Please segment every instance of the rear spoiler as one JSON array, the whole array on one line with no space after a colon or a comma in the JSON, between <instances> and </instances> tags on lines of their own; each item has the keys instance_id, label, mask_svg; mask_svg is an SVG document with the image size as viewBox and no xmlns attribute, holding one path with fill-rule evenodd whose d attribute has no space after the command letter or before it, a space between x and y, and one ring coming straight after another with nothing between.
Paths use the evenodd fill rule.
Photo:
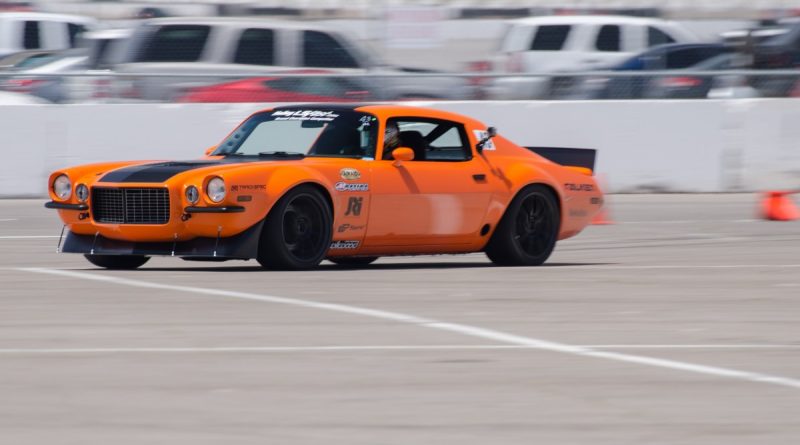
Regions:
<instances>
[{"instance_id":1,"label":"rear spoiler","mask_svg":"<svg viewBox=\"0 0 800 445\"><path fill-rule=\"evenodd\" d=\"M564 166L573 167L578 167L589 170L592 174L595 170L596 154L596 149L572 148L540 147L524 147L553 162Z\"/></svg>"}]
</instances>

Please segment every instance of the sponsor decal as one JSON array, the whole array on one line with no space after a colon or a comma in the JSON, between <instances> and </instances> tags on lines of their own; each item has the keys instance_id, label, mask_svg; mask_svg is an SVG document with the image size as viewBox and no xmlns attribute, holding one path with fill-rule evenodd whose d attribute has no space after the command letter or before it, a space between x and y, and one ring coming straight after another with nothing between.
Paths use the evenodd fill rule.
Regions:
<instances>
[{"instance_id":1,"label":"sponsor decal","mask_svg":"<svg viewBox=\"0 0 800 445\"><path fill-rule=\"evenodd\" d=\"M266 190L266 185L260 184L249 184L245 185L230 185L230 191L232 192L247 191Z\"/></svg>"},{"instance_id":2,"label":"sponsor decal","mask_svg":"<svg viewBox=\"0 0 800 445\"><path fill-rule=\"evenodd\" d=\"M353 183L339 182L335 184L335 190L341 192L349 191L360 192L369 190L369 185L365 183Z\"/></svg>"},{"instance_id":3,"label":"sponsor decal","mask_svg":"<svg viewBox=\"0 0 800 445\"><path fill-rule=\"evenodd\" d=\"M343 180L357 180L361 178L361 174L360 173L357 169L351 168L344 168L340 170L340 175Z\"/></svg>"},{"instance_id":4,"label":"sponsor decal","mask_svg":"<svg viewBox=\"0 0 800 445\"><path fill-rule=\"evenodd\" d=\"M237 197L237 202L248 202L252 201L252 196L250 195L241 195Z\"/></svg>"},{"instance_id":5,"label":"sponsor decal","mask_svg":"<svg viewBox=\"0 0 800 445\"><path fill-rule=\"evenodd\" d=\"M480 141L488 136L488 132L481 130L472 130L477 140ZM492 151L496 150L495 146L492 140L490 139L486 141L483 147L483 151Z\"/></svg>"},{"instance_id":6,"label":"sponsor decal","mask_svg":"<svg viewBox=\"0 0 800 445\"><path fill-rule=\"evenodd\" d=\"M565 185L565 189L569 191L580 191L589 192L594 191L594 185L592 184L582 184L566 183Z\"/></svg>"},{"instance_id":7,"label":"sponsor decal","mask_svg":"<svg viewBox=\"0 0 800 445\"><path fill-rule=\"evenodd\" d=\"M360 216L361 211L363 204L363 198L359 197L351 197L348 201L348 205L344 216Z\"/></svg>"},{"instance_id":8,"label":"sponsor decal","mask_svg":"<svg viewBox=\"0 0 800 445\"><path fill-rule=\"evenodd\" d=\"M330 249L357 249L359 245L359 241L348 241L341 240L337 241L331 242Z\"/></svg>"},{"instance_id":9,"label":"sponsor decal","mask_svg":"<svg viewBox=\"0 0 800 445\"><path fill-rule=\"evenodd\" d=\"M603 199L599 197L593 197L591 198L590 199L590 204L594 205L598 205L602 206L603 204Z\"/></svg>"},{"instance_id":10,"label":"sponsor decal","mask_svg":"<svg viewBox=\"0 0 800 445\"><path fill-rule=\"evenodd\" d=\"M365 225L354 225L348 224L346 223L339 226L337 230L338 233L342 233L348 231L354 231L363 230L365 227Z\"/></svg>"},{"instance_id":11,"label":"sponsor decal","mask_svg":"<svg viewBox=\"0 0 800 445\"><path fill-rule=\"evenodd\" d=\"M332 111L310 110L279 110L272 113L276 120L305 120L329 122L340 116Z\"/></svg>"}]
</instances>

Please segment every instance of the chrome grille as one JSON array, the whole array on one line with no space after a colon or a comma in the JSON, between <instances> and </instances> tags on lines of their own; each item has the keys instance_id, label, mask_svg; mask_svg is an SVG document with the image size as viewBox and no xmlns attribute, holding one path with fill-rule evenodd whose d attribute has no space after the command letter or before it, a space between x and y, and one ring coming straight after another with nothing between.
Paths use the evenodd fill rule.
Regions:
<instances>
[{"instance_id":1,"label":"chrome grille","mask_svg":"<svg viewBox=\"0 0 800 445\"><path fill-rule=\"evenodd\" d=\"M95 221L102 223L133 224L164 224L168 222L170 214L169 193L166 188L125 188L93 187L92 192L92 213Z\"/></svg>"}]
</instances>

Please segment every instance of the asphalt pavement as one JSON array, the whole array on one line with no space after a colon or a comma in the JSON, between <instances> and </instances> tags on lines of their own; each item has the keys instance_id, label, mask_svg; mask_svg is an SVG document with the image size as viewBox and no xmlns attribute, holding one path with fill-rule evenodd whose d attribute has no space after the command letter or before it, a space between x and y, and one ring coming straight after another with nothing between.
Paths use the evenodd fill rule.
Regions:
<instances>
[{"instance_id":1,"label":"asphalt pavement","mask_svg":"<svg viewBox=\"0 0 800 445\"><path fill-rule=\"evenodd\" d=\"M710 195L613 195L608 200L613 225L593 226L573 239L560 242L547 265L534 268L494 268L483 254L387 258L359 270L325 264L311 272L266 272L254 262L193 263L174 258L156 258L137 271L106 271L95 268L78 255L56 254L59 219L38 200L0 200L0 444L265 444L792 444L800 440L800 222L772 222L756 219L757 196L747 194Z\"/></svg>"}]
</instances>

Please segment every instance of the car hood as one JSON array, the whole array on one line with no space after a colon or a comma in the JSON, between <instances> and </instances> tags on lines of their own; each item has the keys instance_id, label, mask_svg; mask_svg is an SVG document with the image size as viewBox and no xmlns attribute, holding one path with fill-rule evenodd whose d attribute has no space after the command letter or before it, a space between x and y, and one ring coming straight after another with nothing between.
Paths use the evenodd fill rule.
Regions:
<instances>
[{"instance_id":1,"label":"car hood","mask_svg":"<svg viewBox=\"0 0 800 445\"><path fill-rule=\"evenodd\" d=\"M266 159L254 157L252 159L241 157L222 157L206 159L183 161L171 161L151 162L125 166L107 172L97 181L101 183L164 183L175 176L188 171L214 167L214 173L222 170L256 162L267 164L281 164L302 162L302 160L294 157L286 158L274 158Z\"/></svg>"}]
</instances>

